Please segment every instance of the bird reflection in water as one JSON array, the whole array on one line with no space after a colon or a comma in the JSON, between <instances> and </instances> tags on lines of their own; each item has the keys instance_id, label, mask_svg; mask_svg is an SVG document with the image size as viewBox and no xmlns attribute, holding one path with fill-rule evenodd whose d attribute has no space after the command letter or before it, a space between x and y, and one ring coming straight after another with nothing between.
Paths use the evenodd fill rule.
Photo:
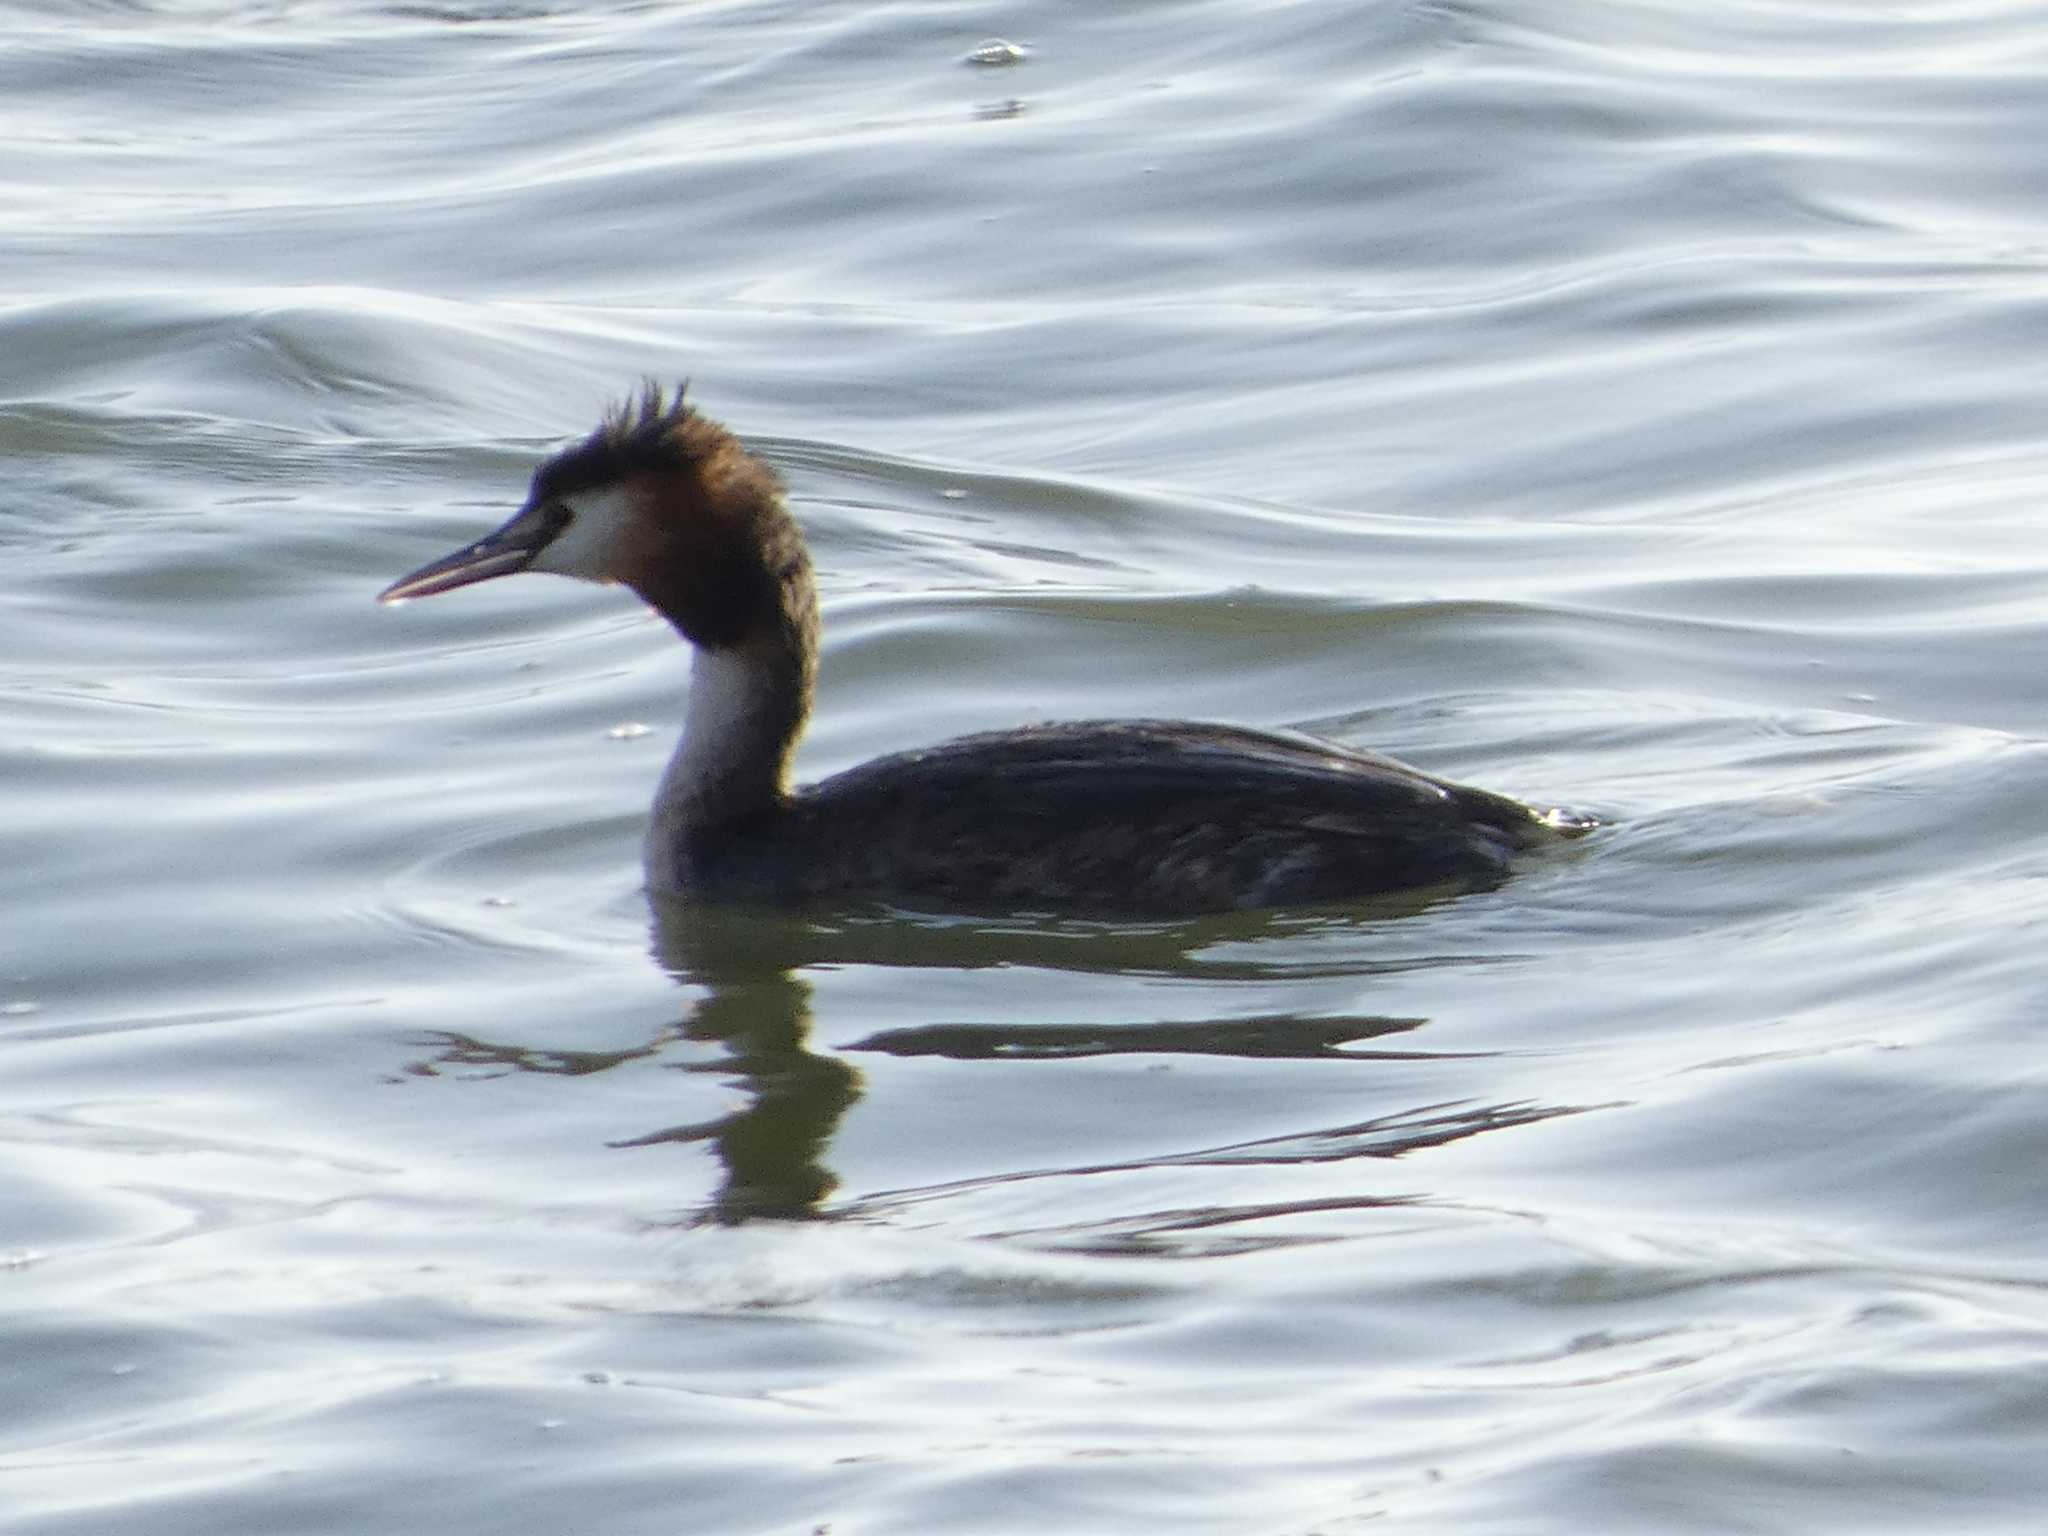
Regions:
<instances>
[{"instance_id":1,"label":"bird reflection in water","mask_svg":"<svg viewBox=\"0 0 2048 1536\"><path fill-rule=\"evenodd\" d=\"M676 1070L728 1077L746 1101L725 1115L628 1134L608 1144L619 1149L707 1145L721 1165L720 1187L687 1221L732 1224L763 1218L801 1219L889 1210L965 1187L954 1182L863 1196L857 1206L828 1204L839 1186L827 1156L844 1114L861 1098L862 1074L843 1054L813 1050L810 966L855 964L962 970L1033 966L1124 974L1197 970L1210 980L1271 984L1277 973L1256 959L1226 960L1214 925L1121 926L940 924L877 916L835 922L773 913L744 913L656 899L651 905L653 957L683 985L703 990L695 1006L640 1045L597 1052L543 1048L456 1034L441 1035L438 1063L579 1077L674 1054ZM1023 1061L1128 1054L1335 1062L1434 1060L1491 1053L1435 1052L1380 1044L1424 1026L1423 1017L1275 1015L1087 1024L936 1022L879 1030L840 1048L845 1053ZM1117 1168L1199 1163L1301 1163L1389 1157L1590 1107L1465 1102L1422 1105L1353 1124L1309 1128L1238 1145L1168 1150ZM1283 1211L1222 1208L1133 1215L1116 1237L1092 1228L1085 1241L1144 1244L1190 1226L1240 1228ZM1095 1167L1041 1169L994 1176L996 1182L1111 1170ZM1235 919L1227 938L1258 937L1273 921ZM1372 970L1353 955L1330 971L1355 980ZM1362 1209L1403 1198L1369 1193L1338 1202ZM1297 957L1287 976L1308 980ZM1412 970L1413 959L1383 969Z\"/></svg>"},{"instance_id":2,"label":"bird reflection in water","mask_svg":"<svg viewBox=\"0 0 2048 1536\"><path fill-rule=\"evenodd\" d=\"M543 1048L449 1032L441 1033L437 1064L456 1067L488 1066L563 1077L588 1076L637 1061L665 1057L677 1046L717 1043L726 1054L710 1061L696 1053L670 1064L689 1072L728 1075L748 1097L743 1107L710 1120L663 1127L610 1142L617 1149L710 1143L724 1172L719 1190L695 1219L729 1224L762 1217L797 1219L817 1216L838 1183L823 1155L845 1112L860 1096L860 1074L842 1058L809 1049L811 987L775 940L795 937L802 926L781 918L747 923L694 909L686 913L658 900L653 903L655 957L681 982L707 989L697 1006L643 1044L598 1052Z\"/></svg>"}]
</instances>

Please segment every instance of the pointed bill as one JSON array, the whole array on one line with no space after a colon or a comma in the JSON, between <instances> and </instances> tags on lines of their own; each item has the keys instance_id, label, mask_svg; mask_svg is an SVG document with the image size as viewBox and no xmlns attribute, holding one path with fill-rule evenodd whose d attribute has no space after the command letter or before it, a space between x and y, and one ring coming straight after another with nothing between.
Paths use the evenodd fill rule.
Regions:
<instances>
[{"instance_id":1,"label":"pointed bill","mask_svg":"<svg viewBox=\"0 0 2048 1536\"><path fill-rule=\"evenodd\" d=\"M377 596L380 603L391 604L440 593L526 569L559 531L559 524L547 515L545 509L530 507L524 508L500 528L473 543L429 563L392 583Z\"/></svg>"}]
</instances>

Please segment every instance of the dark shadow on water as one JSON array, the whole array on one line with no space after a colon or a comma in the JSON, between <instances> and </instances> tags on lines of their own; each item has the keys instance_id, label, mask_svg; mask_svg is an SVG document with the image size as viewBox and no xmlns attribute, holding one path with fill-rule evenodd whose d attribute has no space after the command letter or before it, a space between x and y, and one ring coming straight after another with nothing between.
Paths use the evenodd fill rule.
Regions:
<instances>
[{"instance_id":1,"label":"dark shadow on water","mask_svg":"<svg viewBox=\"0 0 2048 1536\"><path fill-rule=\"evenodd\" d=\"M826 1149L844 1114L861 1097L859 1072L836 1056L812 1052L808 1044L811 987L795 975L784 972L728 981L712 991L677 1029L682 1039L725 1045L726 1060L689 1069L734 1075L744 1086L750 1100L744 1107L714 1121L668 1127L609 1143L619 1148L710 1141L726 1174L706 1217L727 1223L762 1217L813 1217L838 1184L823 1162Z\"/></svg>"},{"instance_id":2,"label":"dark shadow on water","mask_svg":"<svg viewBox=\"0 0 2048 1536\"><path fill-rule=\"evenodd\" d=\"M659 1058L678 1044L716 1042L726 1049L718 1062L687 1061L681 1070L733 1076L749 1098L743 1107L712 1120L666 1126L609 1142L617 1148L710 1143L725 1173L719 1191L697 1218L729 1224L764 1217L799 1219L814 1217L838 1184L823 1155L845 1112L860 1096L860 1075L849 1062L809 1049L810 985L792 972L765 970L750 975L728 975L716 984L698 976L711 989L692 1011L641 1045L601 1052L531 1047L451 1033L440 1035L435 1067L490 1067L568 1077L591 1075L638 1060Z\"/></svg>"},{"instance_id":3,"label":"dark shadow on water","mask_svg":"<svg viewBox=\"0 0 2048 1536\"><path fill-rule=\"evenodd\" d=\"M876 1194L861 1202L860 1211L875 1213L1023 1182L1091 1177L1165 1168L1276 1166L1331 1163L1363 1158L1390 1159L1486 1133L1585 1112L1604 1105L1549 1105L1524 1103L1442 1103L1334 1127L1145 1158L1007 1173L986 1178ZM1270 1224L1306 1216L1431 1208L1428 1197L1412 1195L1362 1195L1171 1208L1074 1223L987 1233L992 1238L1073 1252L1126 1256L1210 1257L1337 1240L1337 1236L1270 1231Z\"/></svg>"},{"instance_id":4,"label":"dark shadow on water","mask_svg":"<svg viewBox=\"0 0 2048 1536\"><path fill-rule=\"evenodd\" d=\"M829 964L954 970L1034 967L1081 974L1156 975L1220 981L1354 977L1511 962L1526 957L1497 950L1481 954L1409 954L1369 960L1348 943L1335 959L1303 948L1319 938L1347 939L1445 904L1446 897L1410 895L1346 907L1236 913L1180 920L1120 921L1030 915L958 917L876 908L823 915L728 907L714 908L652 898L656 959L679 979L714 984L722 977Z\"/></svg>"},{"instance_id":5,"label":"dark shadow on water","mask_svg":"<svg viewBox=\"0 0 2048 1536\"><path fill-rule=\"evenodd\" d=\"M580 1077L667 1055L678 1046L716 1044L724 1054L707 1062L695 1051L675 1068L729 1078L746 1096L742 1106L715 1119L657 1127L609 1143L618 1148L709 1145L724 1172L717 1194L688 1220L724 1223L868 1214L977 1186L960 1183L879 1195L826 1211L837 1184L827 1152L845 1114L862 1097L862 1075L842 1054L813 1050L810 966L853 965L960 971L1004 967L1261 982L1363 976L1497 962L1504 956L1417 956L1377 963L1355 954L1303 964L1300 946L1257 942L1361 927L1357 914L1253 915L1175 924L1076 923L1026 918L995 922L866 914L830 919L656 902L652 904L652 955L680 983L704 993L691 1010L636 1046L588 1052L443 1033L430 1072L442 1065ZM1412 1034L1428 1021L1416 1016L1272 1014L1192 1020L1027 1024L947 1022L880 1030L846 1047L846 1051L973 1061L1065 1059L1130 1054L1228 1057L1249 1060L1449 1060L1493 1054L1366 1048L1363 1043ZM1126 1163L1019 1172L994 1181L1078 1176L1192 1163L1285 1163L1389 1155L1573 1111L1524 1105L1441 1105L1362 1123ZM1211 1210L1158 1214L1164 1229L1202 1230L1240 1219ZM1098 1231L1091 1239L1113 1247L1132 1238Z\"/></svg>"},{"instance_id":6,"label":"dark shadow on water","mask_svg":"<svg viewBox=\"0 0 2048 1536\"><path fill-rule=\"evenodd\" d=\"M1002 1025L940 1024L881 1031L846 1046L849 1051L874 1051L902 1057L939 1056L958 1060L1017 1059L1065 1059L1126 1054L1208 1055L1268 1059L1403 1059L1432 1053L1345 1049L1357 1041L1391 1036L1421 1027L1427 1019L1382 1017L1312 1018L1277 1015L1236 1019L1097 1025Z\"/></svg>"}]
</instances>

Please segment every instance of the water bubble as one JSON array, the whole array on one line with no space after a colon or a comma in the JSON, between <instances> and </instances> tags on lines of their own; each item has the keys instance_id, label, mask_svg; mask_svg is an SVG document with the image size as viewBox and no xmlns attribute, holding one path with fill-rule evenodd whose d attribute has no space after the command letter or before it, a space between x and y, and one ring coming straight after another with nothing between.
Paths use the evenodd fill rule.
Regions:
<instances>
[{"instance_id":1,"label":"water bubble","mask_svg":"<svg viewBox=\"0 0 2048 1536\"><path fill-rule=\"evenodd\" d=\"M1007 67L1020 64L1025 61L1027 50L1020 45L998 38L991 38L980 43L965 56L964 62L981 67Z\"/></svg>"}]
</instances>

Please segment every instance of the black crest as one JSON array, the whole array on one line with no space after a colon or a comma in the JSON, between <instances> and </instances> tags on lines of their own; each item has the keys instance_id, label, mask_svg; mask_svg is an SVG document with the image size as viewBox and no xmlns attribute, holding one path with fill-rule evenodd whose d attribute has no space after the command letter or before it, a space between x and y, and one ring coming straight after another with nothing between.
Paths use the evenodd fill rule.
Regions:
<instances>
[{"instance_id":1,"label":"black crest","mask_svg":"<svg viewBox=\"0 0 2048 1536\"><path fill-rule=\"evenodd\" d=\"M686 402L687 381L678 385L671 397L657 380L647 379L637 398L629 398L611 409L598 427L586 439L559 452L536 469L529 498L535 501L556 498L641 474L686 468L700 455L702 433L690 429L708 425Z\"/></svg>"}]
</instances>

